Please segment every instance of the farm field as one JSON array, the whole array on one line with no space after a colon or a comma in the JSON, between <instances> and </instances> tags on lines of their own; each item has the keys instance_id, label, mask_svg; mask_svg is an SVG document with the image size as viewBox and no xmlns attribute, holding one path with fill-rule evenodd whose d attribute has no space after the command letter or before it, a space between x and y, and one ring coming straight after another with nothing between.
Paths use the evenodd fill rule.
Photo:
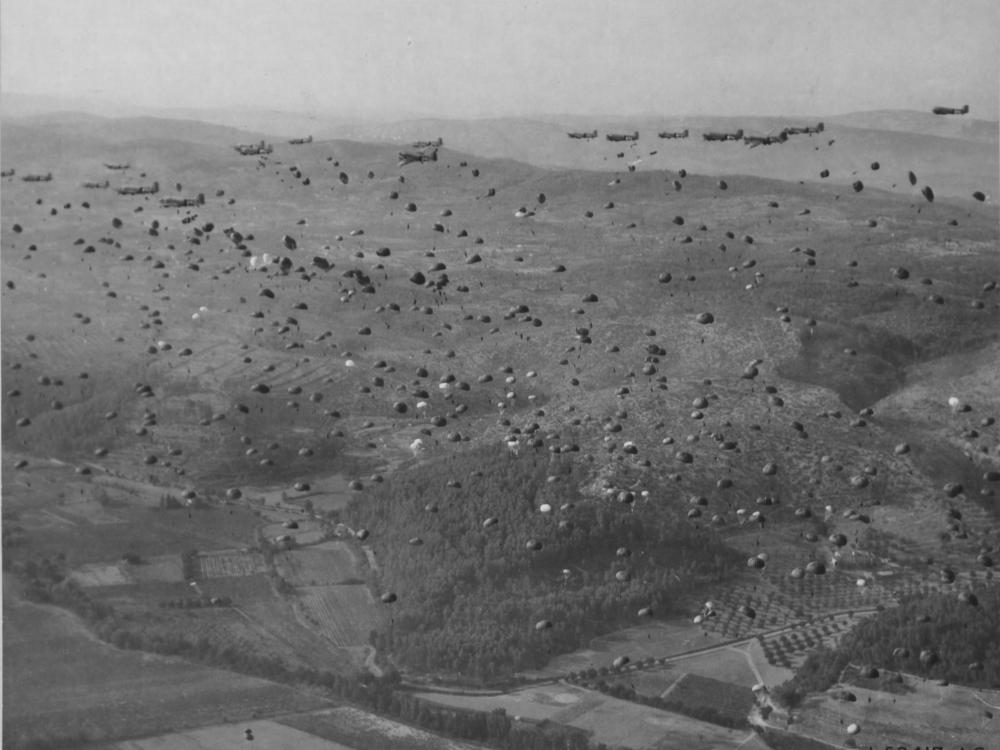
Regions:
<instances>
[{"instance_id":1,"label":"farm field","mask_svg":"<svg viewBox=\"0 0 1000 750\"><path fill-rule=\"evenodd\" d=\"M689 657L673 658L667 663L631 670L605 678L610 682L619 682L634 686L637 692L647 695L660 695L686 674L690 674L718 680L747 690L759 681L756 671L756 664L751 668L745 645L728 647L705 654L695 654Z\"/></svg>"},{"instance_id":2,"label":"farm field","mask_svg":"<svg viewBox=\"0 0 1000 750\"><path fill-rule=\"evenodd\" d=\"M293 586L317 586L338 584L350 579L360 580L364 575L355 553L345 541L327 541L310 547L282 552L275 555L275 563L278 573Z\"/></svg>"},{"instance_id":3,"label":"farm field","mask_svg":"<svg viewBox=\"0 0 1000 750\"><path fill-rule=\"evenodd\" d=\"M254 745L276 750L363 750L356 747L342 744L293 727L289 724L271 720L255 720L203 728L142 739L116 743L108 750L234 750L248 747L247 731L251 732Z\"/></svg>"},{"instance_id":4,"label":"farm field","mask_svg":"<svg viewBox=\"0 0 1000 750\"><path fill-rule=\"evenodd\" d=\"M929 743L946 747L991 747L1000 732L1000 692L975 690L955 685L944 686L905 674L906 692L891 693L850 685L836 685L823 694L810 698L802 708L794 712L790 730L794 733L824 741L839 746L845 739L844 727L856 722L861 728L856 740L859 746L923 746ZM856 702L846 702L833 697L845 688L857 696Z\"/></svg>"},{"instance_id":5,"label":"farm field","mask_svg":"<svg viewBox=\"0 0 1000 750\"><path fill-rule=\"evenodd\" d=\"M198 564L198 578L207 579L249 576L267 572L268 567L262 555L256 552L244 552L233 550L222 550L218 551L200 553L197 558Z\"/></svg>"},{"instance_id":6,"label":"farm field","mask_svg":"<svg viewBox=\"0 0 1000 750\"><path fill-rule=\"evenodd\" d=\"M298 598L295 606L299 608L306 623L316 632L337 646L344 648L368 645L370 632L383 626L387 617L383 605L376 601L365 585L334 585L329 586L303 586L298 589Z\"/></svg>"},{"instance_id":7,"label":"farm field","mask_svg":"<svg viewBox=\"0 0 1000 750\"><path fill-rule=\"evenodd\" d=\"M482 746L441 737L404 724L350 707L339 707L281 717L278 721L283 725L295 728L331 742L340 743L355 750L365 750L370 747L385 750L477 750Z\"/></svg>"},{"instance_id":8,"label":"farm field","mask_svg":"<svg viewBox=\"0 0 1000 750\"><path fill-rule=\"evenodd\" d=\"M84 738L96 741L173 731L218 722L222 716L234 721L252 718L257 713L322 706L328 702L286 686L218 669L192 664L184 660L116 649L96 640L73 615L56 608L11 601L4 595L4 745L16 748L33 738Z\"/></svg>"},{"instance_id":9,"label":"farm field","mask_svg":"<svg viewBox=\"0 0 1000 750\"><path fill-rule=\"evenodd\" d=\"M567 685L556 685L526 689L499 696L460 696L435 693L423 693L419 696L445 705L482 710L505 709L509 715L534 720L550 720L583 729L591 733L594 741L603 742L612 747L622 745L637 749L697 747L723 750L740 747L752 734L748 731L735 731L673 713L647 707Z\"/></svg>"}]
</instances>

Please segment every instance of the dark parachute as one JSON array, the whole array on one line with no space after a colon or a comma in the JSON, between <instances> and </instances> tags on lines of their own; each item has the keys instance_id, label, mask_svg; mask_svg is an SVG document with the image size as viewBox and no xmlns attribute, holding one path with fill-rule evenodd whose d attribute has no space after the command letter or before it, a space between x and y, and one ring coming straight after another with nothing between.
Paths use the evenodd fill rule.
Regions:
<instances>
[{"instance_id":1,"label":"dark parachute","mask_svg":"<svg viewBox=\"0 0 1000 750\"><path fill-rule=\"evenodd\" d=\"M976 191L971 194L977 201L984 202L986 199L986 195L980 191Z\"/></svg>"},{"instance_id":2,"label":"dark parachute","mask_svg":"<svg viewBox=\"0 0 1000 750\"><path fill-rule=\"evenodd\" d=\"M934 193L930 186L924 186L921 190L922 194L928 202L934 202Z\"/></svg>"}]
</instances>

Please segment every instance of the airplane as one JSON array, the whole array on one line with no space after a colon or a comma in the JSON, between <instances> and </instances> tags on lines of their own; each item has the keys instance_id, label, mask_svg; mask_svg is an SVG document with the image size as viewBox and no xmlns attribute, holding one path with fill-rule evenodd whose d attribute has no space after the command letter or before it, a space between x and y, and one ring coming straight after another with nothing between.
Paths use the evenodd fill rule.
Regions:
<instances>
[{"instance_id":1,"label":"airplane","mask_svg":"<svg viewBox=\"0 0 1000 750\"><path fill-rule=\"evenodd\" d=\"M50 172L43 175L39 174L28 174L22 177L22 180L26 182L47 182L52 180L52 173Z\"/></svg>"},{"instance_id":2,"label":"airplane","mask_svg":"<svg viewBox=\"0 0 1000 750\"><path fill-rule=\"evenodd\" d=\"M412 146L414 148L421 149L425 149L441 147L443 146L443 138L440 137L433 141L418 141L413 143Z\"/></svg>"},{"instance_id":3,"label":"airplane","mask_svg":"<svg viewBox=\"0 0 1000 750\"><path fill-rule=\"evenodd\" d=\"M595 130L589 132L585 132L576 131L567 133L568 137L572 139L592 139L597 137L599 131Z\"/></svg>"},{"instance_id":4,"label":"airplane","mask_svg":"<svg viewBox=\"0 0 1000 750\"><path fill-rule=\"evenodd\" d=\"M313 141L313 137L310 135L303 138L294 138L289 140L288 143L294 145L299 145L311 143Z\"/></svg>"},{"instance_id":5,"label":"airplane","mask_svg":"<svg viewBox=\"0 0 1000 750\"><path fill-rule=\"evenodd\" d=\"M90 189L107 189L109 186L109 182L110 181L106 180L102 182L86 182L82 183L82 187Z\"/></svg>"},{"instance_id":6,"label":"airplane","mask_svg":"<svg viewBox=\"0 0 1000 750\"><path fill-rule=\"evenodd\" d=\"M0 171L0 178L12 177L15 173L15 169L6 170Z\"/></svg>"},{"instance_id":7,"label":"airplane","mask_svg":"<svg viewBox=\"0 0 1000 750\"><path fill-rule=\"evenodd\" d=\"M739 129L733 133L719 132L709 132L703 133L703 139L707 141L726 141L730 140L737 141L742 139L744 135L743 129Z\"/></svg>"},{"instance_id":8,"label":"airplane","mask_svg":"<svg viewBox=\"0 0 1000 750\"><path fill-rule=\"evenodd\" d=\"M118 164L113 164L105 163L104 166L109 169L114 170L126 170L130 168L130 163Z\"/></svg>"},{"instance_id":9,"label":"airplane","mask_svg":"<svg viewBox=\"0 0 1000 750\"><path fill-rule=\"evenodd\" d=\"M961 115L969 113L969 106L967 104L960 108L956 108L937 106L933 108L932 112L936 115Z\"/></svg>"},{"instance_id":10,"label":"airplane","mask_svg":"<svg viewBox=\"0 0 1000 750\"><path fill-rule=\"evenodd\" d=\"M803 126L789 127L785 128L783 132L787 135L809 134L808 135L821 133L824 131L825 127L823 122L819 122L816 126Z\"/></svg>"},{"instance_id":11,"label":"airplane","mask_svg":"<svg viewBox=\"0 0 1000 750\"><path fill-rule=\"evenodd\" d=\"M240 155L254 155L269 154L273 151L273 147L262 140L257 144L240 144L233 147Z\"/></svg>"},{"instance_id":12,"label":"airplane","mask_svg":"<svg viewBox=\"0 0 1000 750\"><path fill-rule=\"evenodd\" d=\"M662 139L685 139L689 137L689 130L685 129L682 131L674 132L664 131L658 133L658 137Z\"/></svg>"},{"instance_id":13,"label":"airplane","mask_svg":"<svg viewBox=\"0 0 1000 750\"><path fill-rule=\"evenodd\" d=\"M621 134L609 133L605 135L608 141L616 142L629 141L635 141L639 140L639 132L637 130L631 134Z\"/></svg>"},{"instance_id":14,"label":"airplane","mask_svg":"<svg viewBox=\"0 0 1000 750\"><path fill-rule=\"evenodd\" d=\"M432 151L428 152L413 153L409 152L399 152L398 157L398 166L404 166L411 163L420 163L433 161L437 161L437 150L435 147Z\"/></svg>"},{"instance_id":15,"label":"airplane","mask_svg":"<svg viewBox=\"0 0 1000 750\"><path fill-rule=\"evenodd\" d=\"M748 136L743 138L744 143L748 145L752 148L763 145L771 145L779 143L785 143L788 139L788 134L783 130L778 136Z\"/></svg>"},{"instance_id":16,"label":"airplane","mask_svg":"<svg viewBox=\"0 0 1000 750\"><path fill-rule=\"evenodd\" d=\"M138 195L155 194L159 192L159 182L155 182L150 186L128 186L117 188L116 192L121 195Z\"/></svg>"},{"instance_id":17,"label":"airplane","mask_svg":"<svg viewBox=\"0 0 1000 750\"><path fill-rule=\"evenodd\" d=\"M204 205L205 197L203 193L199 193L197 197L193 198L173 198L171 197L160 199L161 206L166 207L194 207Z\"/></svg>"}]
</instances>

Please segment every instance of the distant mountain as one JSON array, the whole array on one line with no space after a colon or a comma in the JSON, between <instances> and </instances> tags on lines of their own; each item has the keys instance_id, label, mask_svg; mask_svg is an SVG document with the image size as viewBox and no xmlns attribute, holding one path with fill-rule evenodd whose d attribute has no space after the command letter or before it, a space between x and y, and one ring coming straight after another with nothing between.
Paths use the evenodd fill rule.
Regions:
<instances>
[{"instance_id":1,"label":"distant mountain","mask_svg":"<svg viewBox=\"0 0 1000 750\"><path fill-rule=\"evenodd\" d=\"M888 111L858 113L822 118L739 117L589 118L568 115L565 120L518 118L455 120L428 118L391 122L338 120L272 113L228 113L229 125L172 117L103 118L87 113L42 113L4 118L4 128L19 124L67 138L88 138L116 145L115 154L122 144L143 140L174 141L219 148L264 139L279 143L291 135L312 135L317 142L332 139L389 144L404 150L412 141L443 138L446 148L484 158L509 159L547 168L609 171L683 169L698 175L750 175L790 181L806 181L848 185L859 179L868 187L918 195L919 187L929 184L938 196L969 199L974 190L996 195L1000 190L997 123L963 117L939 117L928 112ZM822 120L826 125L823 134L791 136L786 143L752 148L742 142L706 142L701 135L708 130L744 131L745 135L775 135L791 125L813 125ZM607 132L640 132L640 140L628 143L606 141ZM677 131L687 128L691 135L687 139L661 140L656 135L661 130ZM593 140L568 139L567 130L594 130L600 134ZM259 130L233 126L250 119L263 125ZM907 179L912 170L920 183L914 188ZM12 152L4 145L4 163L11 163Z\"/></svg>"}]
</instances>

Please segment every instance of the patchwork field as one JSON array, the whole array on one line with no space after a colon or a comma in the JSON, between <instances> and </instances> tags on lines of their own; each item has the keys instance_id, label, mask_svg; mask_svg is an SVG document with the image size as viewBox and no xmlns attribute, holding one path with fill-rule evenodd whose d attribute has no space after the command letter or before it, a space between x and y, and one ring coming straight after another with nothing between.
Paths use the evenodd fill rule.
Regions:
<instances>
[{"instance_id":1,"label":"patchwork field","mask_svg":"<svg viewBox=\"0 0 1000 750\"><path fill-rule=\"evenodd\" d=\"M180 659L119 650L95 640L73 615L56 608L12 601L4 596L4 704L4 746L27 747L30 740L73 742L98 741L160 733L219 722L220 718L235 721L252 719L256 714L323 706L328 702L286 686L221 670L195 665Z\"/></svg>"}]
</instances>

